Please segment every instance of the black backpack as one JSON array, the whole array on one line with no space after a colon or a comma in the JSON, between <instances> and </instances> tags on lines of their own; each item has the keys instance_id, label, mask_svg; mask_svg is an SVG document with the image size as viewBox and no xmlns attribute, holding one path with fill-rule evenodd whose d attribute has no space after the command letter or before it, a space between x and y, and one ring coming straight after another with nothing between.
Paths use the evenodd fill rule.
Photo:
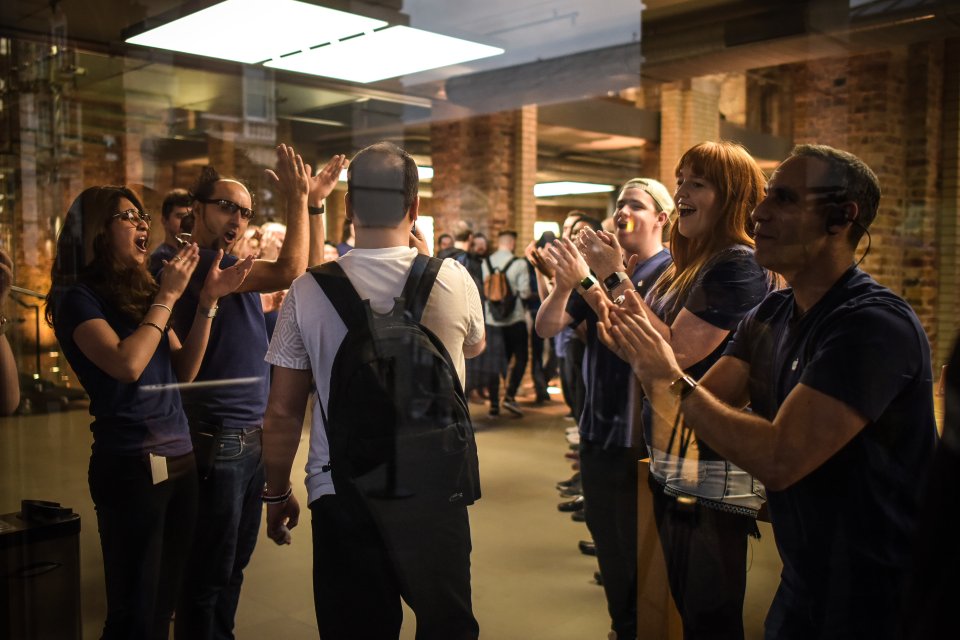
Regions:
<instances>
[{"instance_id":1,"label":"black backpack","mask_svg":"<svg viewBox=\"0 0 960 640\"><path fill-rule=\"evenodd\" d=\"M457 372L442 342L419 322L443 261L423 255L417 255L405 285L391 312L382 316L372 311L369 300L362 300L337 262L330 262L310 270L347 327L347 333L338 350L332 366L327 412L320 406L330 449L330 469L337 495L359 497L368 508L379 502L402 502L416 513L427 513L438 508L471 504L480 497L477 452L467 403Z\"/></svg>"},{"instance_id":2,"label":"black backpack","mask_svg":"<svg viewBox=\"0 0 960 640\"><path fill-rule=\"evenodd\" d=\"M490 262L489 258L486 258L488 273L483 283L483 293L494 321L504 321L510 317L516 308L516 295L512 288L506 275L508 270L517 258L513 257L500 269L494 268Z\"/></svg>"}]
</instances>

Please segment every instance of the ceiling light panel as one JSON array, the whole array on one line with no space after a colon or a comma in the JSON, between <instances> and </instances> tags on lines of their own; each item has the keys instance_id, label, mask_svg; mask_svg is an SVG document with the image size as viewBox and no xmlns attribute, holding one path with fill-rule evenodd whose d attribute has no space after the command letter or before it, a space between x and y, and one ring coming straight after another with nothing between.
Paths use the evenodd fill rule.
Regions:
<instances>
[{"instance_id":1,"label":"ceiling light panel","mask_svg":"<svg viewBox=\"0 0 960 640\"><path fill-rule=\"evenodd\" d=\"M502 54L503 49L404 26L395 26L344 41L267 62L265 66L291 71L334 78L361 83L367 83Z\"/></svg>"},{"instance_id":2,"label":"ceiling light panel","mask_svg":"<svg viewBox=\"0 0 960 640\"><path fill-rule=\"evenodd\" d=\"M386 22L292 0L226 0L226 1L127 39L129 43L245 63L255 63L376 29L387 25Z\"/></svg>"}]
</instances>

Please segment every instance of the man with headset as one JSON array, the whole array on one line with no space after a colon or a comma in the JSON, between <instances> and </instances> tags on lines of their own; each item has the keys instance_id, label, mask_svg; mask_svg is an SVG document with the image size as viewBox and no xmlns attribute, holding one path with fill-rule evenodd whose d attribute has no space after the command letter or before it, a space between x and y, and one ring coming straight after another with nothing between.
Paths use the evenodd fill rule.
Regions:
<instances>
[{"instance_id":1,"label":"man with headset","mask_svg":"<svg viewBox=\"0 0 960 640\"><path fill-rule=\"evenodd\" d=\"M682 431L690 428L716 451L765 483L775 537L784 566L780 585L766 620L766 638L889 638L895 635L903 578L908 565L919 494L936 445L930 351L926 335L910 305L854 265L855 248L876 215L881 192L875 174L853 154L820 145L800 145L772 175L765 198L754 212L757 263L784 276L791 288L772 293L742 321L724 355L698 383L683 375L668 344L644 317L630 295L602 327L601 333L631 364L651 400L656 417Z\"/></svg>"}]
</instances>

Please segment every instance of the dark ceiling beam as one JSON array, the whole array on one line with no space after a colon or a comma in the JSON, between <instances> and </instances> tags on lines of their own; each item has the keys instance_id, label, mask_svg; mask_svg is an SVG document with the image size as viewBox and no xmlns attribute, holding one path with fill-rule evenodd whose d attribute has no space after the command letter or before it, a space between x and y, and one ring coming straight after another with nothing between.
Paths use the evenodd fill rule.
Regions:
<instances>
[{"instance_id":1,"label":"dark ceiling beam","mask_svg":"<svg viewBox=\"0 0 960 640\"><path fill-rule=\"evenodd\" d=\"M557 126L612 135L639 138L649 141L660 141L660 112L642 109L626 104L619 104L605 100L585 100L581 101L542 106L538 108L538 120L541 125Z\"/></svg>"}]
</instances>

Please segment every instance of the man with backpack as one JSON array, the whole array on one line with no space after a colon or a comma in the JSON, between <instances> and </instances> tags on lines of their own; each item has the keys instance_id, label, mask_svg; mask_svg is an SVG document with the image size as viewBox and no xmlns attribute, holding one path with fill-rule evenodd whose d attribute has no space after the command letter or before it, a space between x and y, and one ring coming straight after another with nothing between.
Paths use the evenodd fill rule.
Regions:
<instances>
[{"instance_id":1,"label":"man with backpack","mask_svg":"<svg viewBox=\"0 0 960 640\"><path fill-rule=\"evenodd\" d=\"M531 288L526 261L515 256L517 232L505 229L498 234L498 250L482 262L482 270L486 324L501 333L507 363L514 361L508 373L506 390L502 406L518 418L524 414L516 402L515 397L525 371L528 358L528 331L523 300L531 296ZM490 416L499 415L499 376L491 376L489 386Z\"/></svg>"},{"instance_id":2,"label":"man with backpack","mask_svg":"<svg viewBox=\"0 0 960 640\"><path fill-rule=\"evenodd\" d=\"M300 437L307 399L315 389L306 482L312 520L314 596L319 631L322 638L398 638L402 620L401 597L416 614L418 639L477 639L480 630L472 612L470 577L470 533L466 507L479 497L476 449L462 388L466 358L480 354L485 344L483 316L477 288L467 271L456 261L429 258L422 236L415 228L419 208L417 168L411 156L391 143L378 143L359 152L349 165L346 213L356 229L356 247L349 253L298 278L289 289L266 360L275 365L264 430L268 535L279 544L288 543L300 509L291 491L290 474Z\"/></svg>"}]
</instances>

